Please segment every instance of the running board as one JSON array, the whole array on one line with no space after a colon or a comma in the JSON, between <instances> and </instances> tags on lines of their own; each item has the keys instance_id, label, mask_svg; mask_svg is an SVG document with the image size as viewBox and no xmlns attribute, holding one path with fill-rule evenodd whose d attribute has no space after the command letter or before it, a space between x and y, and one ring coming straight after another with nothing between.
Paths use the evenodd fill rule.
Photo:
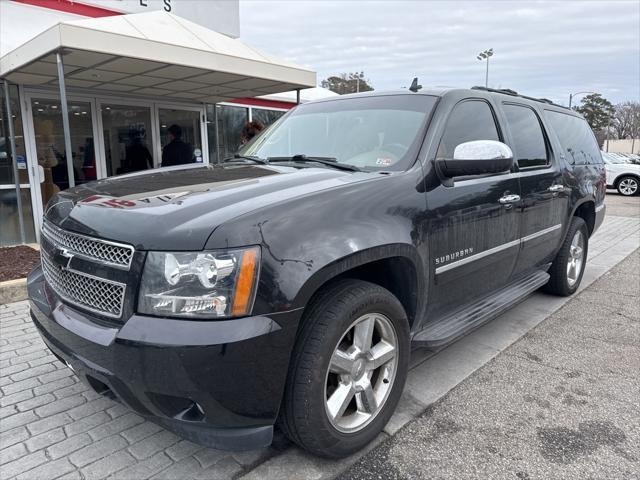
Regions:
<instances>
[{"instance_id":1,"label":"running board","mask_svg":"<svg viewBox=\"0 0 640 480\"><path fill-rule=\"evenodd\" d=\"M414 336L413 341L414 346L437 348L445 345L488 322L524 299L540 287L546 284L550 278L549 274L543 271L538 271L521 279L496 293L466 305L455 311L429 324Z\"/></svg>"}]
</instances>

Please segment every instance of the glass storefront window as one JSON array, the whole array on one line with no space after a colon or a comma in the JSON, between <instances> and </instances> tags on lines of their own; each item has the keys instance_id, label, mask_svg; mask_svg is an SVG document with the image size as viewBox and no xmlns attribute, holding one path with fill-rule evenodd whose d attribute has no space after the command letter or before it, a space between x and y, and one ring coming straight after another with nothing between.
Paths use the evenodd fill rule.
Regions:
<instances>
[{"instance_id":1,"label":"glass storefront window","mask_svg":"<svg viewBox=\"0 0 640 480\"><path fill-rule=\"evenodd\" d=\"M256 121L260 123L265 127L270 125L283 116L287 112L283 111L264 109L252 108L252 121Z\"/></svg>"},{"instance_id":2,"label":"glass storefront window","mask_svg":"<svg viewBox=\"0 0 640 480\"><path fill-rule=\"evenodd\" d=\"M23 127L21 119L21 111L17 86L11 84L10 89L10 96L12 117L17 154L19 179L21 184L28 184L29 180L26 160L25 141L23 133ZM0 110L2 113L0 116L0 185L10 184L14 184L13 168L10 147L9 131L8 128L6 106L2 82L0 82Z\"/></svg>"},{"instance_id":3,"label":"glass storefront window","mask_svg":"<svg viewBox=\"0 0 640 480\"><path fill-rule=\"evenodd\" d=\"M249 112L248 108L223 105L216 105L218 121L218 147L216 150L215 125L214 121L215 115L212 105L207 105L207 116L209 120L208 129L210 152L210 161L214 164L217 160L219 151L219 160L221 161L237 152L241 144L241 137L243 128L249 119Z\"/></svg>"},{"instance_id":4,"label":"glass storefront window","mask_svg":"<svg viewBox=\"0 0 640 480\"><path fill-rule=\"evenodd\" d=\"M286 113L286 111L261 108L247 107L227 105L207 105L207 116L209 121L207 127L207 133L209 141L210 162L215 163L219 159L221 161L226 158L233 156L242 146L242 140L243 128L248 124L251 110L252 121L260 124L265 128L272 124ZM215 113L214 108L217 108L218 128L218 140L216 143L215 118Z\"/></svg>"},{"instance_id":5,"label":"glass storefront window","mask_svg":"<svg viewBox=\"0 0 640 480\"><path fill-rule=\"evenodd\" d=\"M15 187L5 188L7 185L0 185L0 247L21 244L21 237ZM25 232L25 243L36 243L34 224L34 218L31 201L31 196L29 188L20 188L21 196L23 217Z\"/></svg>"},{"instance_id":6,"label":"glass storefront window","mask_svg":"<svg viewBox=\"0 0 640 480\"><path fill-rule=\"evenodd\" d=\"M38 164L44 169L44 180L41 185L43 206L56 192L70 188L65 150L62 117L59 100L54 99L34 98L31 100ZM73 171L76 186L97 179L91 104L87 102L75 101L68 101Z\"/></svg>"},{"instance_id":7,"label":"glass storefront window","mask_svg":"<svg viewBox=\"0 0 640 480\"><path fill-rule=\"evenodd\" d=\"M106 174L109 176L153 168L155 164L154 160L151 136L151 109L147 107L103 104L101 110L103 135L105 144Z\"/></svg>"},{"instance_id":8,"label":"glass storefront window","mask_svg":"<svg viewBox=\"0 0 640 480\"><path fill-rule=\"evenodd\" d=\"M200 122L200 111L160 108L158 112L160 124L160 136L162 152L161 166L167 166L184 164L189 163L203 163L203 158Z\"/></svg>"},{"instance_id":9,"label":"glass storefront window","mask_svg":"<svg viewBox=\"0 0 640 480\"><path fill-rule=\"evenodd\" d=\"M0 246L7 246L17 244L21 242L19 223L19 218L13 170L13 159L9 137L8 118L4 93L4 89L0 84ZM17 86L11 84L10 91L11 114L15 137L19 181L21 185L20 191L22 203L22 210L25 232L25 242L30 243L35 242L35 235L34 220L31 205L31 194L29 186L29 179L20 105Z\"/></svg>"}]
</instances>

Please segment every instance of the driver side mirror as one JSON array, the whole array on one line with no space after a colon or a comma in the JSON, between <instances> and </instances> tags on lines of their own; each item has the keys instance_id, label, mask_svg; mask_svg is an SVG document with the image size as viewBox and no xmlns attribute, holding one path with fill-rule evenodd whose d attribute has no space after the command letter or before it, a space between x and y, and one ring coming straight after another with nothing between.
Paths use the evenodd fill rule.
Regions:
<instances>
[{"instance_id":1,"label":"driver side mirror","mask_svg":"<svg viewBox=\"0 0 640 480\"><path fill-rule=\"evenodd\" d=\"M461 176L465 176L502 173L510 171L514 163L513 153L509 146L499 141L487 140L478 140L459 144L455 149L452 159L437 159L436 163L441 172L445 177L450 178Z\"/></svg>"}]
</instances>

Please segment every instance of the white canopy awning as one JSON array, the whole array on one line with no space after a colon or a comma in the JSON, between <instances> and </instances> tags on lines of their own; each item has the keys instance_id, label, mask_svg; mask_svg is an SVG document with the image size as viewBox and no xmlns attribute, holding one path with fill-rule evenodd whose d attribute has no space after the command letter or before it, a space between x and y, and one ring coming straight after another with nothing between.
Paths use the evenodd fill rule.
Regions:
<instances>
[{"instance_id":1,"label":"white canopy awning","mask_svg":"<svg viewBox=\"0 0 640 480\"><path fill-rule=\"evenodd\" d=\"M57 24L0 58L0 77L15 83L26 85L58 85L55 52L63 52L66 88L85 88L97 91L127 95L159 97L188 101L213 103L239 97L250 97L312 87L316 86L316 73L312 71L269 56L229 37L168 13L158 11L152 12L64 22Z\"/></svg>"}]
</instances>

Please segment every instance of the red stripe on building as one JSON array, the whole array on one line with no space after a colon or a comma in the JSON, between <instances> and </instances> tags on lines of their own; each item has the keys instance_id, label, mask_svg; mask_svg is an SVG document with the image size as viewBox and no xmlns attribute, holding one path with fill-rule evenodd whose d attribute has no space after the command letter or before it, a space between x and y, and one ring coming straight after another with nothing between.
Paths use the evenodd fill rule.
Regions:
<instances>
[{"instance_id":1,"label":"red stripe on building","mask_svg":"<svg viewBox=\"0 0 640 480\"><path fill-rule=\"evenodd\" d=\"M231 100L227 102L234 103L245 105L268 107L286 109L290 109L296 106L295 102L289 102L256 98L239 98Z\"/></svg>"},{"instance_id":2,"label":"red stripe on building","mask_svg":"<svg viewBox=\"0 0 640 480\"><path fill-rule=\"evenodd\" d=\"M116 11L95 6L83 4L73 0L12 0L12 1L23 4L50 9L81 16L97 18L117 15L121 15L124 13Z\"/></svg>"}]
</instances>

